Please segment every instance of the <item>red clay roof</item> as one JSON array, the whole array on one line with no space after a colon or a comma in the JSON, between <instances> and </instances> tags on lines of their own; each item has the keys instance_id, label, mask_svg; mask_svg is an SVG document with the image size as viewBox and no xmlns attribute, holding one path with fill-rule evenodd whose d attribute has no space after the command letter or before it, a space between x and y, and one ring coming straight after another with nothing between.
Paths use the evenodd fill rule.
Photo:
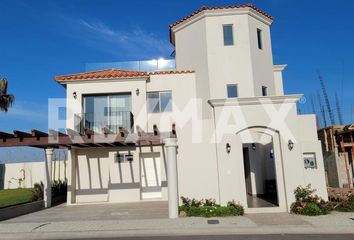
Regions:
<instances>
[{"instance_id":1,"label":"red clay roof","mask_svg":"<svg viewBox=\"0 0 354 240\"><path fill-rule=\"evenodd\" d=\"M273 17L262 11L254 6L253 4L249 3L248 4L240 5L225 6L217 7L209 7L205 6L198 10L194 12L190 15L182 19L177 22L170 25L170 29L174 27L200 13L207 10L227 9L242 8L250 8L261 14L270 19L273 20Z\"/></svg>"},{"instance_id":2,"label":"red clay roof","mask_svg":"<svg viewBox=\"0 0 354 240\"><path fill-rule=\"evenodd\" d=\"M148 76L148 72L138 71L123 70L113 69L105 69L107 70L102 70L98 71L88 72L73 74L58 76L54 77L54 80L57 81L78 80L91 79L101 79L120 78L124 78L141 77Z\"/></svg>"},{"instance_id":3,"label":"red clay roof","mask_svg":"<svg viewBox=\"0 0 354 240\"><path fill-rule=\"evenodd\" d=\"M64 75L54 77L54 80L59 82L62 81L88 80L99 79L109 79L124 78L147 77L151 75L174 74L192 73L195 71L189 70L184 70L176 71L178 70L158 71L154 72L136 71L127 70L113 69L108 69L104 70L90 72L87 72L74 74Z\"/></svg>"}]
</instances>

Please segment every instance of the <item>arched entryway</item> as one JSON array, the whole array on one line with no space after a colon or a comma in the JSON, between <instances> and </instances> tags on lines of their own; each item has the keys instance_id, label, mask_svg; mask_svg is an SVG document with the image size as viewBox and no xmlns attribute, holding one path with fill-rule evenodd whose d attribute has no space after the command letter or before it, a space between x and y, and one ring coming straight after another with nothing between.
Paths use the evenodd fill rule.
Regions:
<instances>
[{"instance_id":1,"label":"arched entryway","mask_svg":"<svg viewBox=\"0 0 354 240\"><path fill-rule=\"evenodd\" d=\"M283 173L283 160L281 146L280 135L278 131L270 128L260 126L256 126L241 130L236 134L240 139L242 144L244 175L245 193L247 197L247 212L272 212L277 211L282 212L287 210Z\"/></svg>"}]
</instances>

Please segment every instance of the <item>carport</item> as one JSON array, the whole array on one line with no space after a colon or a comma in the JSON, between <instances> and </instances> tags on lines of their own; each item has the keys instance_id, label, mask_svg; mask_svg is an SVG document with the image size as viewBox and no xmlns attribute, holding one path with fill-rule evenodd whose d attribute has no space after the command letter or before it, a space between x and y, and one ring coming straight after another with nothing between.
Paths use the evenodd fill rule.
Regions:
<instances>
[{"instance_id":1,"label":"carport","mask_svg":"<svg viewBox=\"0 0 354 240\"><path fill-rule=\"evenodd\" d=\"M102 147L115 147L117 148L127 146L164 146L166 150L167 162L168 194L168 200L169 218L178 218L178 197L177 174L177 141L175 125L172 126L171 132L159 132L155 124L154 131L150 133L146 133L137 125L137 133L130 133L121 127L118 135L104 129L102 134L98 134L92 131L86 131L82 134L71 129L67 129L67 134L50 129L48 134L34 129L29 133L15 130L13 134L10 133L0 132L0 147L18 147L23 146L41 148L45 150L45 164L44 195L45 208L51 207L51 169L53 157L53 150L56 148L68 148L68 153L69 163L72 162L74 164L69 164L69 173L71 177L68 183L68 199L72 198L75 194L76 179L75 168L75 161L71 161L74 150L79 148Z\"/></svg>"}]
</instances>

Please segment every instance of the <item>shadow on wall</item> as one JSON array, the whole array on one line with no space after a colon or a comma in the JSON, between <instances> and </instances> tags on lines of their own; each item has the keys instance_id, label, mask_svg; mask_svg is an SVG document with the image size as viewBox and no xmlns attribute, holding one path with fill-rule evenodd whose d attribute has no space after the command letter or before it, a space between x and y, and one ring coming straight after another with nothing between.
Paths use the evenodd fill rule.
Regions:
<instances>
[{"instance_id":1,"label":"shadow on wall","mask_svg":"<svg viewBox=\"0 0 354 240\"><path fill-rule=\"evenodd\" d=\"M4 164L0 164L0 190L4 189L5 183L5 177L6 165Z\"/></svg>"}]
</instances>

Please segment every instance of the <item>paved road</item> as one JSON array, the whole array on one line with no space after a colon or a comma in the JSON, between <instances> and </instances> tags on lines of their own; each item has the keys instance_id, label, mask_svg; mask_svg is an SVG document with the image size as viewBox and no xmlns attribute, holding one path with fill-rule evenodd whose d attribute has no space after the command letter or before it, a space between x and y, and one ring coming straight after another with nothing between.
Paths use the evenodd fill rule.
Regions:
<instances>
[{"instance_id":1,"label":"paved road","mask_svg":"<svg viewBox=\"0 0 354 240\"><path fill-rule=\"evenodd\" d=\"M115 239L118 240L308 240L354 240L354 235L311 235L307 234L297 235L289 235L285 234L283 235L231 235L209 236L174 236L164 237L160 236L156 237L133 237L111 238L104 238L111 240Z\"/></svg>"}]
</instances>

